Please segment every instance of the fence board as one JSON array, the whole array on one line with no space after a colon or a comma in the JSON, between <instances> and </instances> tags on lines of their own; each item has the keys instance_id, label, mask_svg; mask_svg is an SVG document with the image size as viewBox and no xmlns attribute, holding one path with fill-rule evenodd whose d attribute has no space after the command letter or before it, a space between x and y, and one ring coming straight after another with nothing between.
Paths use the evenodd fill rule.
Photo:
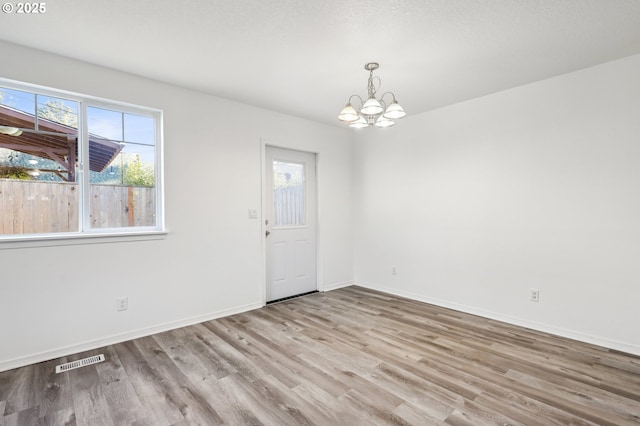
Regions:
<instances>
[{"instance_id":1,"label":"fence board","mask_svg":"<svg viewBox=\"0 0 640 426\"><path fill-rule=\"evenodd\" d=\"M79 228L78 207L79 200L78 185L74 183L31 181L0 179L0 235L65 232L77 232ZM108 185L90 185L90 219L92 228L113 228L133 226L151 226L155 224L155 188Z\"/></svg>"},{"instance_id":2,"label":"fence board","mask_svg":"<svg viewBox=\"0 0 640 426\"><path fill-rule=\"evenodd\" d=\"M279 226L305 225L305 199L304 186L300 185L298 186L275 188L273 193L274 211L274 225Z\"/></svg>"},{"instance_id":3,"label":"fence board","mask_svg":"<svg viewBox=\"0 0 640 426\"><path fill-rule=\"evenodd\" d=\"M24 210L23 206L26 193L22 192L14 192L15 195L12 199L13 203L12 207L13 213L13 233L24 233ZM18 186L17 182L14 182L13 189L16 190ZM28 193L28 187L27 189L27 195Z\"/></svg>"}]
</instances>

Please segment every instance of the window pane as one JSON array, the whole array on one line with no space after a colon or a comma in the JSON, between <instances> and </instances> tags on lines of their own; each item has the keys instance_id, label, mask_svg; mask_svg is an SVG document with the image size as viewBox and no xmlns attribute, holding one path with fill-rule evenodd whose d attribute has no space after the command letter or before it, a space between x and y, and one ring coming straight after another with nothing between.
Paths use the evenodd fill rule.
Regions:
<instances>
[{"instance_id":1,"label":"window pane","mask_svg":"<svg viewBox=\"0 0 640 426\"><path fill-rule=\"evenodd\" d=\"M90 183L95 184L147 186L151 187L155 187L155 169L154 165L155 149L153 146L149 146L133 144L123 144L120 152L110 164L101 171L91 171L90 178Z\"/></svg>"},{"instance_id":2,"label":"window pane","mask_svg":"<svg viewBox=\"0 0 640 426\"><path fill-rule=\"evenodd\" d=\"M273 181L274 218L275 226L293 226L305 224L305 172L304 165L295 163L283 162L277 160L273 162Z\"/></svg>"},{"instance_id":3,"label":"window pane","mask_svg":"<svg viewBox=\"0 0 640 426\"><path fill-rule=\"evenodd\" d=\"M35 122L33 119L35 113L35 94L7 88L0 87L0 107L2 107L2 115L0 118L0 125L7 125L15 127L24 128L35 129ZM15 120L20 119L21 115L11 113L20 112L27 114L32 118L31 120L27 120L19 125L15 122L9 124L6 120Z\"/></svg>"},{"instance_id":4,"label":"window pane","mask_svg":"<svg viewBox=\"0 0 640 426\"><path fill-rule=\"evenodd\" d=\"M79 193L77 183L59 182L55 183L30 180L0 178L0 204L2 212L0 216L0 234L5 235L68 232L77 232L79 227L78 212L77 208Z\"/></svg>"},{"instance_id":5,"label":"window pane","mask_svg":"<svg viewBox=\"0 0 640 426\"><path fill-rule=\"evenodd\" d=\"M131 114L124 114L124 141L150 145L155 145L155 123L154 118Z\"/></svg>"},{"instance_id":6,"label":"window pane","mask_svg":"<svg viewBox=\"0 0 640 426\"><path fill-rule=\"evenodd\" d=\"M41 234L63 232L77 232L79 228L79 188L76 182L77 135L78 102L37 95L32 93L0 87L0 127L0 160L0 235Z\"/></svg>"},{"instance_id":7,"label":"window pane","mask_svg":"<svg viewBox=\"0 0 640 426\"><path fill-rule=\"evenodd\" d=\"M90 202L90 226L94 228L116 228L142 226L152 226L156 225L155 168L155 123L153 118L96 108L90 108L93 119L89 121L89 143L91 197ZM127 140L132 139L141 143L121 142L114 137L123 137Z\"/></svg>"},{"instance_id":8,"label":"window pane","mask_svg":"<svg viewBox=\"0 0 640 426\"><path fill-rule=\"evenodd\" d=\"M78 123L78 107L77 102L46 96L38 95L37 98L38 129L45 131L52 131L69 133L65 129L75 129L74 135L77 133ZM62 129L58 125L62 125Z\"/></svg>"},{"instance_id":9,"label":"window pane","mask_svg":"<svg viewBox=\"0 0 640 426\"><path fill-rule=\"evenodd\" d=\"M123 113L105 109L93 107L87 107L87 117L89 133L88 134L115 141L123 141L123 131L122 114Z\"/></svg>"}]
</instances>

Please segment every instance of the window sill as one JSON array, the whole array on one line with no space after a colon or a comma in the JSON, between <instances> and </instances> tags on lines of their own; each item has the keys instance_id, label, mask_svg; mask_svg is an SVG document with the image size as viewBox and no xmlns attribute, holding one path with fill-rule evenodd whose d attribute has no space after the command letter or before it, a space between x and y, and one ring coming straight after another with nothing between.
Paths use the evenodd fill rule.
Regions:
<instances>
[{"instance_id":1,"label":"window sill","mask_svg":"<svg viewBox=\"0 0 640 426\"><path fill-rule=\"evenodd\" d=\"M153 231L142 231L83 234L65 234L43 235L0 237L0 250L18 248L43 247L92 244L99 244L121 242L157 240L165 239L168 234L167 230L159 231L155 230Z\"/></svg>"}]
</instances>

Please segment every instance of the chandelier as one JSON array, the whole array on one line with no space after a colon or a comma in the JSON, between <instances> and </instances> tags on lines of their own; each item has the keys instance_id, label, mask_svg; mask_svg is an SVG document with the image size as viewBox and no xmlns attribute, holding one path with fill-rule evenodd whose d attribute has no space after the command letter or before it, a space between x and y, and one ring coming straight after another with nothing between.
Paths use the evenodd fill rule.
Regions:
<instances>
[{"instance_id":1,"label":"chandelier","mask_svg":"<svg viewBox=\"0 0 640 426\"><path fill-rule=\"evenodd\" d=\"M396 120L406 116L404 109L398 103L395 96L392 92L386 92L378 99L376 99L376 91L381 87L381 81L379 77L374 77L373 72L379 68L379 63L371 62L364 65L365 70L369 71L368 86L368 98L365 102L358 94L351 95L347 103L338 115L338 119L349 124L350 127L361 128L374 125L378 127L388 127L394 125ZM360 102L360 111L353 107L351 101L356 97ZM384 100L385 95L391 95L391 103L387 105ZM374 83L374 79L377 80L377 89Z\"/></svg>"}]
</instances>

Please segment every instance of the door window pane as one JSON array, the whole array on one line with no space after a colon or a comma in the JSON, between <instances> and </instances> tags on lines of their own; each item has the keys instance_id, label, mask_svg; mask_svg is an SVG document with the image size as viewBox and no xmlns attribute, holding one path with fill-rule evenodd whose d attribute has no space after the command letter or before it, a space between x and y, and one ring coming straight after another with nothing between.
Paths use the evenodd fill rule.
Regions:
<instances>
[{"instance_id":1,"label":"door window pane","mask_svg":"<svg viewBox=\"0 0 640 426\"><path fill-rule=\"evenodd\" d=\"M305 168L303 164L294 163L275 160L273 163L273 196L274 204L273 208L274 222L274 226L294 226L305 225Z\"/></svg>"}]
</instances>

